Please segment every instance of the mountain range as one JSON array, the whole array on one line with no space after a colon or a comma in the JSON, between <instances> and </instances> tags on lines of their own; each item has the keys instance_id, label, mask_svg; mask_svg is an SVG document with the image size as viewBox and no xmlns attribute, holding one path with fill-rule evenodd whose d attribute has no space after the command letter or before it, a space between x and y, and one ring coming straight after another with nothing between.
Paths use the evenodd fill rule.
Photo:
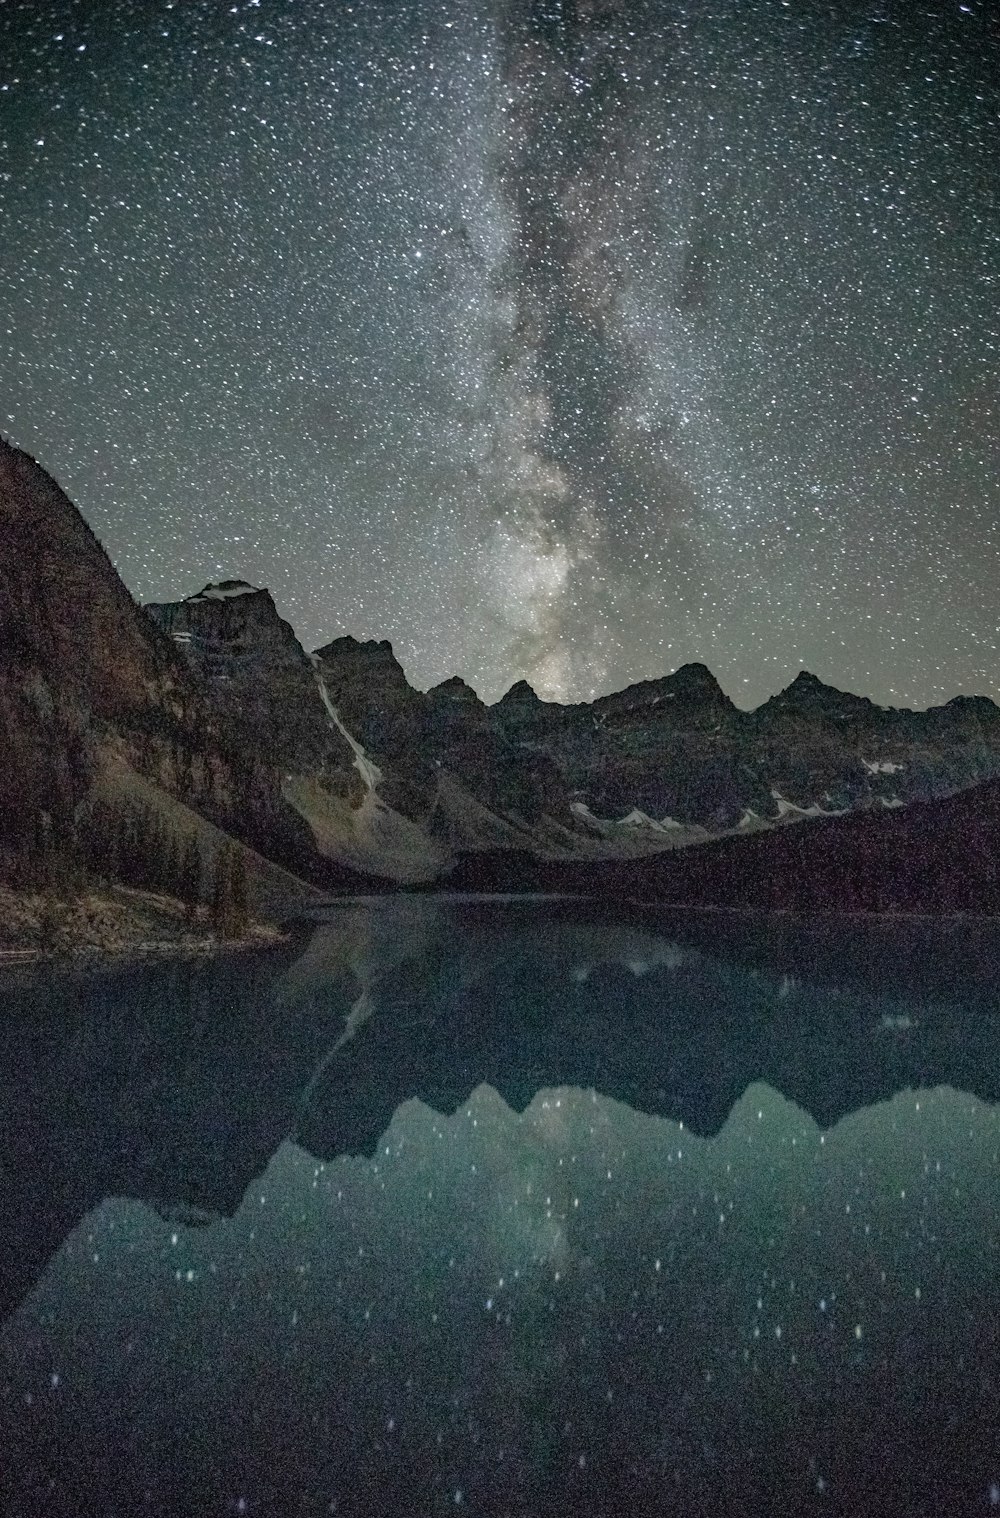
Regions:
<instances>
[{"instance_id":1,"label":"mountain range","mask_svg":"<svg viewBox=\"0 0 1000 1518\"><path fill-rule=\"evenodd\" d=\"M709 903L728 899L716 877L766 880L770 859L780 872L810 872L809 855L836 837L892 840L944 806L959 829L992 812L1000 768L1000 708L987 698L961 696L928 711L887 708L828 686L807 671L753 712L738 709L700 663L575 706L544 701L522 680L490 707L458 676L423 692L411 686L389 643L341 636L308 653L264 589L227 579L182 600L139 607L76 508L33 459L0 441L0 880L30 881L43 860L74 859L114 875L123 817L154 816L156 849L176 856L181 835L195 839L205 865L224 839L244 853L256 902L288 904L311 893L462 880L547 881ZM839 890L831 876L821 893L829 906Z\"/></svg>"}]
</instances>

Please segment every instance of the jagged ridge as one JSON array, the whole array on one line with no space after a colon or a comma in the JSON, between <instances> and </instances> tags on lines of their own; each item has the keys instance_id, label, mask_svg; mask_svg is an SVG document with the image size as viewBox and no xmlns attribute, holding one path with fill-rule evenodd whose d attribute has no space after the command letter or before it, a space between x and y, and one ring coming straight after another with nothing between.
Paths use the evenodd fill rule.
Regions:
<instances>
[{"instance_id":1,"label":"jagged ridge","mask_svg":"<svg viewBox=\"0 0 1000 1518\"><path fill-rule=\"evenodd\" d=\"M0 734L10 761L0 782L7 854L31 852L40 827L68 833L108 753L195 810L310 878L335 883L337 863L403 881L435 878L462 852L500 848L552 859L625 858L808 817L864 809L887 811L956 791L1000 773L1000 710L984 697L960 697L927 713L892 709L832 688L805 671L753 713L737 709L705 665L694 663L584 704L545 702L522 680L490 707L457 675L424 692L412 688L389 642L340 636L308 655L266 591L241 580L219 581L180 601L138 609L76 509L32 460L3 444L0 454L0 518L10 546L0 587Z\"/></svg>"}]
</instances>

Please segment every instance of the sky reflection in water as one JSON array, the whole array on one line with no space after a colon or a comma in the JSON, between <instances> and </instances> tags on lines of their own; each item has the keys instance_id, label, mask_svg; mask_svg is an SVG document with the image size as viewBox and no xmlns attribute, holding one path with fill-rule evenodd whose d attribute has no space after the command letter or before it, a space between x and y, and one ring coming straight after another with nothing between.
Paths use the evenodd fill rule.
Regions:
<instances>
[{"instance_id":1,"label":"sky reflection in water","mask_svg":"<svg viewBox=\"0 0 1000 1518\"><path fill-rule=\"evenodd\" d=\"M823 933L589 916L563 905L396 902L340 908L296 958L137 969L59 989L59 1028L39 1021L55 990L22 986L3 1049L11 1103L8 1229L18 1305L0 1333L0 1489L9 1513L444 1512L984 1511L999 1502L996 1304L1000 1128L995 1101L997 1026L988 931L838 929Z\"/></svg>"}]
</instances>

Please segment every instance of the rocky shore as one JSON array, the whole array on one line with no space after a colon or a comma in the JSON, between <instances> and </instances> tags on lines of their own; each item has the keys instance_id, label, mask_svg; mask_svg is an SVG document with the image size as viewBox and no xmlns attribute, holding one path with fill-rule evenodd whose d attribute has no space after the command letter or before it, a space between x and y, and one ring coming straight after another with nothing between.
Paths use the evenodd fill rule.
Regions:
<instances>
[{"instance_id":1,"label":"rocky shore","mask_svg":"<svg viewBox=\"0 0 1000 1518\"><path fill-rule=\"evenodd\" d=\"M181 902L164 895L113 885L84 891L64 898L0 886L0 966L53 957L136 956L158 954L199 954L250 947L265 947L283 941L284 935L275 925L254 920L238 938L221 938L212 928L205 908L193 917Z\"/></svg>"}]
</instances>

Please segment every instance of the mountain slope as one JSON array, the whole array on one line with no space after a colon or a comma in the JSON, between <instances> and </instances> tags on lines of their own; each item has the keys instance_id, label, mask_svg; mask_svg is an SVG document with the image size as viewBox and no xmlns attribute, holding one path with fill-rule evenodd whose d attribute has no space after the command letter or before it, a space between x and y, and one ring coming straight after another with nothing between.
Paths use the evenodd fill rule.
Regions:
<instances>
[{"instance_id":1,"label":"mountain slope","mask_svg":"<svg viewBox=\"0 0 1000 1518\"><path fill-rule=\"evenodd\" d=\"M445 881L449 889L559 891L611 900L768 912L842 912L1000 915L1000 781L991 780L944 798L914 802L902 810L877 809L815 821L812 825L716 839L698 847L628 862L562 863L513 854L467 855Z\"/></svg>"},{"instance_id":2,"label":"mountain slope","mask_svg":"<svg viewBox=\"0 0 1000 1518\"><path fill-rule=\"evenodd\" d=\"M0 879L24 885L94 863L95 851L106 850L109 869L117 846L116 830L134 823L135 807L110 805L105 780L109 765L137 776L236 839L301 876L331 887L349 879L317 854L308 827L282 797L280 776L259 752L249 725L231 722L158 626L132 599L97 540L68 498L34 460L0 440L0 851ZM97 786L103 785L100 827L90 824ZM183 840L170 831L160 840L174 853Z\"/></svg>"},{"instance_id":3,"label":"mountain slope","mask_svg":"<svg viewBox=\"0 0 1000 1518\"><path fill-rule=\"evenodd\" d=\"M984 698L960 698L927 712L888 709L834 689L803 671L787 689L752 713L737 709L703 665L691 665L586 704L545 703L521 680L494 706L486 707L462 680L452 679L423 694L410 686L388 643L361 643L345 636L314 655L339 710L381 772L380 793L402 811L462 849L502 847L496 822L512 847L526 847L544 857L656 853L727 832L747 832L858 809L896 809L913 801L943 795L1000 774L1000 709ZM494 819L491 826L454 835L442 789L443 776Z\"/></svg>"},{"instance_id":4,"label":"mountain slope","mask_svg":"<svg viewBox=\"0 0 1000 1518\"><path fill-rule=\"evenodd\" d=\"M330 725L338 730L354 757L350 785L345 785L343 744L331 769L321 742L305 740L320 719L304 653L266 594L238 582L223 582L182 603L149 609L215 691L220 709L233 704L251 711L265 747L275 727L288 738L280 752L286 794L308 823L321 853L403 883L433 878L466 851L525 850L541 859L640 858L732 833L746 834L857 810L898 809L912 801L945 795L1000 773L1000 709L984 698L960 698L929 712L894 710L834 689L805 672L753 713L737 709L705 666L695 663L588 703L565 705L542 701L523 680L490 708L457 676L425 692L412 688L389 642L339 637L309 656ZM298 670L294 686L275 657L278 646Z\"/></svg>"},{"instance_id":5,"label":"mountain slope","mask_svg":"<svg viewBox=\"0 0 1000 1518\"><path fill-rule=\"evenodd\" d=\"M234 580L212 585L178 603L147 604L144 610L171 641L209 694L214 711L239 741L249 729L259 756L279 770L304 770L321 775L334 793L361 797L350 746L324 710L314 668L288 623L280 618L268 591Z\"/></svg>"},{"instance_id":6,"label":"mountain slope","mask_svg":"<svg viewBox=\"0 0 1000 1518\"><path fill-rule=\"evenodd\" d=\"M435 880L466 853L529 855L543 861L658 858L727 834L762 835L808 817L825 823L842 813L896 811L1000 776L1000 709L984 698L961 697L928 712L892 710L830 687L805 672L753 713L737 709L704 665L694 664L585 704L545 703L522 681L489 707L457 676L425 692L413 689L389 644L340 637L308 655L266 591L231 579L178 601L137 608L90 529L57 485L29 457L0 442L0 781L0 879L30 878L48 860L78 855L99 776L132 774L296 876L328 889ZM90 825L87 858L102 838L103 822Z\"/></svg>"}]
</instances>

